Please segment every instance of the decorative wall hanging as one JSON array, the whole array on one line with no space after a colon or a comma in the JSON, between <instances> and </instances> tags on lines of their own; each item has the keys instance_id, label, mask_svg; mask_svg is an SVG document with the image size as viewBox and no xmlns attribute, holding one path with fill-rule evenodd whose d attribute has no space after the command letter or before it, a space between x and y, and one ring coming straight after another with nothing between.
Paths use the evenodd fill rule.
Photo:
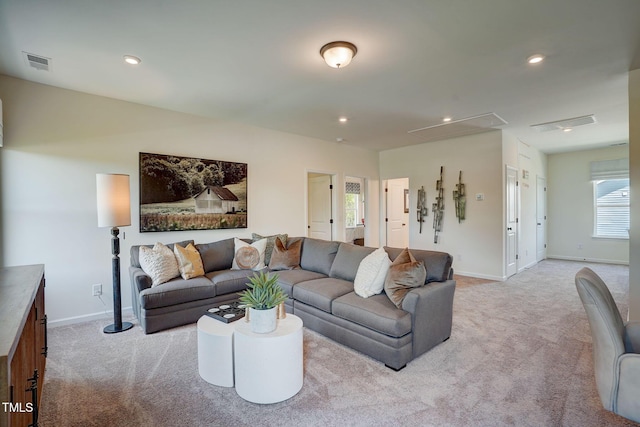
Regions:
<instances>
[{"instance_id":1,"label":"decorative wall hanging","mask_svg":"<svg viewBox=\"0 0 640 427\"><path fill-rule=\"evenodd\" d=\"M247 228L247 164L159 154L140 153L139 161L140 203L140 232L197 230L243 228Z\"/></svg>"},{"instance_id":2,"label":"decorative wall hanging","mask_svg":"<svg viewBox=\"0 0 640 427\"><path fill-rule=\"evenodd\" d=\"M440 178L441 179L437 180L436 187L437 194L436 198L436 202L432 206L432 210L434 214L433 224L434 232L434 243L437 244L438 242L438 233L441 231L444 212L444 199L443 176L443 166L441 166L440 171Z\"/></svg>"},{"instance_id":3,"label":"decorative wall hanging","mask_svg":"<svg viewBox=\"0 0 640 427\"><path fill-rule=\"evenodd\" d=\"M462 175L462 170L459 173L459 181L456 185L456 190L453 191L453 197L455 204L455 209L456 215L459 223L465 219L466 203L466 197L465 184L463 184L461 179Z\"/></svg>"},{"instance_id":4,"label":"decorative wall hanging","mask_svg":"<svg viewBox=\"0 0 640 427\"><path fill-rule=\"evenodd\" d=\"M424 221L425 223L424 217L428 216L428 210L426 202L426 192L424 189L424 185L418 190L417 205L417 220L419 223L419 232L422 233L422 225Z\"/></svg>"}]
</instances>

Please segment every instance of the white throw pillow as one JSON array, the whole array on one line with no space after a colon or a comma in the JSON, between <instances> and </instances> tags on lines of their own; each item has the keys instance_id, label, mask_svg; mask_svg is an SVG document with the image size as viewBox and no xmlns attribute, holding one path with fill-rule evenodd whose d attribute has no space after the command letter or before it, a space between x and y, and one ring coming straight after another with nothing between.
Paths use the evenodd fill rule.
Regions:
<instances>
[{"instance_id":1,"label":"white throw pillow","mask_svg":"<svg viewBox=\"0 0 640 427\"><path fill-rule=\"evenodd\" d=\"M232 264L232 269L235 270L250 269L256 271L264 269L266 267L265 262L265 255L267 242L266 238L257 241L250 244L243 241L237 238L234 238L234 243L235 247L234 254L234 258Z\"/></svg>"},{"instance_id":2,"label":"white throw pillow","mask_svg":"<svg viewBox=\"0 0 640 427\"><path fill-rule=\"evenodd\" d=\"M158 242L151 248L144 246L140 246L139 251L139 259L141 267L145 273L151 277L152 281L152 287L159 285L179 276L180 274L176 259L172 250L162 243Z\"/></svg>"},{"instance_id":3,"label":"white throw pillow","mask_svg":"<svg viewBox=\"0 0 640 427\"><path fill-rule=\"evenodd\" d=\"M356 294L364 298L381 293L384 287L385 280L391 264L391 262L384 248L379 248L365 257L361 262L358 268L354 282L354 289Z\"/></svg>"}]
</instances>

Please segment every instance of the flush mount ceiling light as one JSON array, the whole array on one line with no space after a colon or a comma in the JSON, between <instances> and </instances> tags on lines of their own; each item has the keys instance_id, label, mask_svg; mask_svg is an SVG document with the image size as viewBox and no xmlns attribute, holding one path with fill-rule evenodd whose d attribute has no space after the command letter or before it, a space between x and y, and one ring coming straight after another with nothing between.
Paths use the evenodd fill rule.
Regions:
<instances>
[{"instance_id":1,"label":"flush mount ceiling light","mask_svg":"<svg viewBox=\"0 0 640 427\"><path fill-rule=\"evenodd\" d=\"M320 54L328 65L333 68L344 68L349 64L357 52L356 46L351 43L343 41L335 41L337 42L332 42L325 45L320 49Z\"/></svg>"},{"instance_id":2,"label":"flush mount ceiling light","mask_svg":"<svg viewBox=\"0 0 640 427\"><path fill-rule=\"evenodd\" d=\"M137 65L141 63L141 59L135 56L129 55L124 55L124 61L128 64L133 65Z\"/></svg>"},{"instance_id":3,"label":"flush mount ceiling light","mask_svg":"<svg viewBox=\"0 0 640 427\"><path fill-rule=\"evenodd\" d=\"M545 56L540 54L530 56L527 60L527 62L532 65L538 64L542 62L545 58Z\"/></svg>"}]
</instances>

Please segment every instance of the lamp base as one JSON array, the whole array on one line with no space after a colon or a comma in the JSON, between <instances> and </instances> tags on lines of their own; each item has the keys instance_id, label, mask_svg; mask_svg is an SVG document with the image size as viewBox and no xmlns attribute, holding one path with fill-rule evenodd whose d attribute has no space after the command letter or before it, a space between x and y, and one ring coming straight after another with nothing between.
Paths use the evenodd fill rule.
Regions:
<instances>
[{"instance_id":1,"label":"lamp base","mask_svg":"<svg viewBox=\"0 0 640 427\"><path fill-rule=\"evenodd\" d=\"M113 324L106 326L103 330L104 333L109 334L122 332L132 328L133 324L129 322L122 322L122 326L118 329L115 324Z\"/></svg>"}]
</instances>

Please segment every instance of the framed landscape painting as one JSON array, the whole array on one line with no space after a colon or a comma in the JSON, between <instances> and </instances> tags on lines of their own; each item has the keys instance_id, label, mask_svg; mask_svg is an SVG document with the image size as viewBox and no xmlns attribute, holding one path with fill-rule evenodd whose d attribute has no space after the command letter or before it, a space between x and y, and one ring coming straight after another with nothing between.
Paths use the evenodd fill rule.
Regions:
<instances>
[{"instance_id":1,"label":"framed landscape painting","mask_svg":"<svg viewBox=\"0 0 640 427\"><path fill-rule=\"evenodd\" d=\"M247 228L247 164L159 154L140 153L139 162L140 204L140 232Z\"/></svg>"}]
</instances>

